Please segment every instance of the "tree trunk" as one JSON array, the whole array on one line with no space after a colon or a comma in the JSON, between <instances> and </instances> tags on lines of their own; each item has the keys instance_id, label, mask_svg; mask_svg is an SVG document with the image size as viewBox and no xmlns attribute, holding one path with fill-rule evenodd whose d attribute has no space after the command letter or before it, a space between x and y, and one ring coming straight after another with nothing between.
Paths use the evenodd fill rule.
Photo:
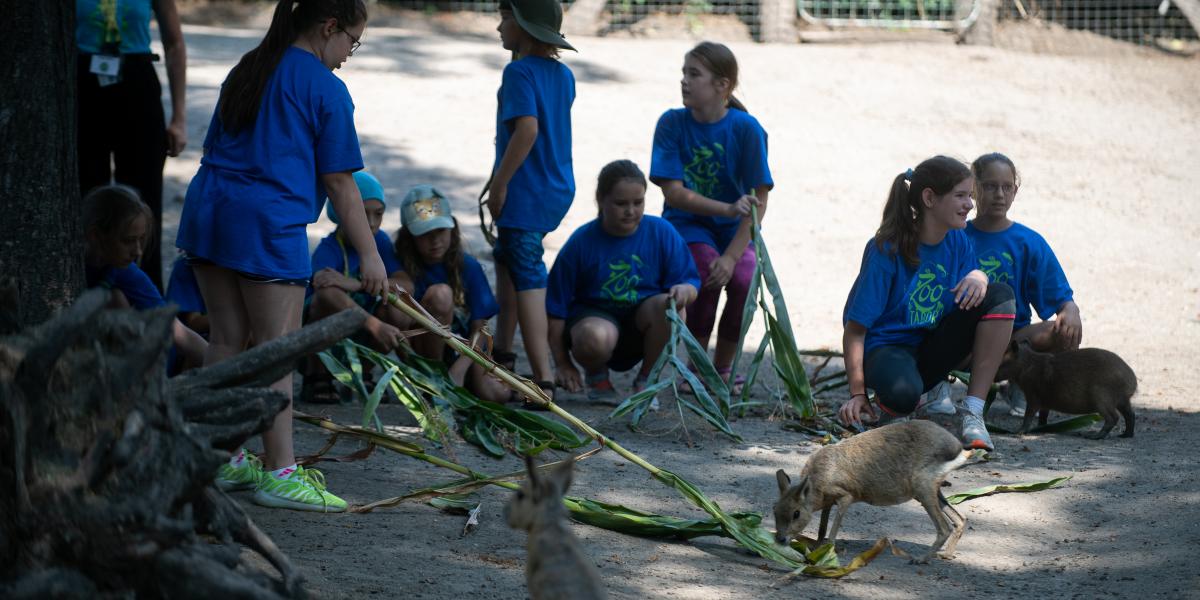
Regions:
<instances>
[{"instance_id":1,"label":"tree trunk","mask_svg":"<svg viewBox=\"0 0 1200 600\"><path fill-rule=\"evenodd\" d=\"M356 331L367 316L362 310L346 311L223 362L168 381L164 365L174 314L168 307L146 311L104 309L105 293L91 290L54 319L13 336L0 337L0 598L164 597L169 598L299 598L305 595L300 575L274 543L254 525L238 505L212 484L218 467L251 436L265 430L289 401L280 391L242 384L274 380L303 356L332 344ZM277 579L241 559L239 543L260 554L280 573Z\"/></svg>"},{"instance_id":2,"label":"tree trunk","mask_svg":"<svg viewBox=\"0 0 1200 600\"><path fill-rule=\"evenodd\" d=\"M999 20L1000 11L1002 0L977 0L980 4L980 10L976 20L958 33L958 42L970 45L993 46L994 42L995 30ZM961 0L957 5L959 9L959 18L965 18L970 11L973 2Z\"/></svg>"},{"instance_id":3,"label":"tree trunk","mask_svg":"<svg viewBox=\"0 0 1200 600\"><path fill-rule=\"evenodd\" d=\"M606 24L602 21L602 14L607 4L607 0L576 0L565 13L562 26L562 31L567 34L576 35L594 36L604 29Z\"/></svg>"},{"instance_id":4,"label":"tree trunk","mask_svg":"<svg viewBox=\"0 0 1200 600\"><path fill-rule=\"evenodd\" d=\"M762 0L760 4L760 41L768 43L794 43L800 38L796 27L797 11L795 0Z\"/></svg>"},{"instance_id":5,"label":"tree trunk","mask_svg":"<svg viewBox=\"0 0 1200 600\"><path fill-rule=\"evenodd\" d=\"M76 148L75 0L36 0L5 3L5 40L0 49L0 141L0 250L0 279L15 280L20 309L12 323L0 322L0 333L12 333L16 324L30 325L39 323L78 296L83 286L83 243L79 225L79 197Z\"/></svg>"}]
</instances>

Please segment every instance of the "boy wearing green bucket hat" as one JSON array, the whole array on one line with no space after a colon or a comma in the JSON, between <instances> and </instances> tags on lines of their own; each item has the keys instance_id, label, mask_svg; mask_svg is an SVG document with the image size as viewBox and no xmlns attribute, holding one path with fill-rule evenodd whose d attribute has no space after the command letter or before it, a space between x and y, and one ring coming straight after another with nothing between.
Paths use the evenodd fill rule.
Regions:
<instances>
[{"instance_id":1,"label":"boy wearing green bucket hat","mask_svg":"<svg viewBox=\"0 0 1200 600\"><path fill-rule=\"evenodd\" d=\"M570 108L575 97L575 82L571 69L557 60L559 49L575 50L561 35L562 8L558 0L501 0L500 7L501 22L497 28L504 48L514 53L514 60L505 67L498 96L496 152L487 205L499 231L494 251L500 309L497 326L495 358L510 365L516 359L511 350L516 327L519 321L533 375L540 387L552 393L554 386L550 360L545 303L547 271L543 258L543 236L557 228L570 206L575 193L572 161Z\"/></svg>"}]
</instances>

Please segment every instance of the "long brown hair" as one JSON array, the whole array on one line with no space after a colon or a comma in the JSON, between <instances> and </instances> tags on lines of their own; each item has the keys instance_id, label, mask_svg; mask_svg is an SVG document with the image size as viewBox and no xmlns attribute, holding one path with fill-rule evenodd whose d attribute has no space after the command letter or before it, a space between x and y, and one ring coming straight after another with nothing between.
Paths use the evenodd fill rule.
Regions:
<instances>
[{"instance_id":1,"label":"long brown hair","mask_svg":"<svg viewBox=\"0 0 1200 600\"><path fill-rule=\"evenodd\" d=\"M729 88L728 107L747 112L745 105L732 94L739 84L738 76L739 69L736 58L728 47L720 43L705 41L698 44L685 55L694 58L703 64L715 78L725 78L729 80L730 84Z\"/></svg>"},{"instance_id":2,"label":"long brown hair","mask_svg":"<svg viewBox=\"0 0 1200 600\"><path fill-rule=\"evenodd\" d=\"M445 266L447 274L447 282L451 289L455 306L462 306L466 304L462 273L464 261L458 222L454 219L455 226L451 229L450 243L442 262ZM394 249L397 256L402 262L405 272L415 281L420 279L426 269L415 243L414 237L403 225L397 233Z\"/></svg>"},{"instance_id":3,"label":"long brown hair","mask_svg":"<svg viewBox=\"0 0 1200 600\"><path fill-rule=\"evenodd\" d=\"M970 169L957 159L939 155L921 162L917 167L899 175L894 179L883 212L881 223L874 238L880 252L899 253L910 265L917 266L920 262L917 249L919 228L925 209L922 199L923 190L929 188L938 196L948 193L957 185L972 175Z\"/></svg>"},{"instance_id":4,"label":"long brown hair","mask_svg":"<svg viewBox=\"0 0 1200 600\"><path fill-rule=\"evenodd\" d=\"M252 126L256 119L267 84L288 47L292 45L300 34L325 19L335 18L341 28L352 27L367 20L367 10L363 0L279 0L274 12L270 26L265 36L258 46L244 55L230 73L221 90L218 102L220 120L225 132L237 133Z\"/></svg>"},{"instance_id":5,"label":"long brown hair","mask_svg":"<svg viewBox=\"0 0 1200 600\"><path fill-rule=\"evenodd\" d=\"M122 184L111 184L97 187L89 191L82 201L82 230L89 235L94 231L98 238L108 240L121 234L122 230L137 217L145 217L148 225L147 243L152 238L155 222L152 211L142 199L136 189Z\"/></svg>"}]
</instances>

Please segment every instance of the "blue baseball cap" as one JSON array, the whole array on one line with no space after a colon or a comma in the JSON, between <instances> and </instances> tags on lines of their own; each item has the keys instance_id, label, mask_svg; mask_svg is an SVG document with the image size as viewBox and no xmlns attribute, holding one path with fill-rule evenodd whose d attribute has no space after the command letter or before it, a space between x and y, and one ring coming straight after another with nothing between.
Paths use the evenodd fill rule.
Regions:
<instances>
[{"instance_id":1,"label":"blue baseball cap","mask_svg":"<svg viewBox=\"0 0 1200 600\"><path fill-rule=\"evenodd\" d=\"M374 200L381 202L386 210L387 204L385 197L383 186L375 176L364 170L353 172L353 177L359 189L363 201ZM335 224L340 224L333 206L333 202L327 200L325 212L328 218Z\"/></svg>"},{"instance_id":2,"label":"blue baseball cap","mask_svg":"<svg viewBox=\"0 0 1200 600\"><path fill-rule=\"evenodd\" d=\"M412 236L420 236L436 229L452 229L455 224L453 219L449 202L445 195L432 185L418 185L411 189L406 195L401 204L401 224Z\"/></svg>"}]
</instances>

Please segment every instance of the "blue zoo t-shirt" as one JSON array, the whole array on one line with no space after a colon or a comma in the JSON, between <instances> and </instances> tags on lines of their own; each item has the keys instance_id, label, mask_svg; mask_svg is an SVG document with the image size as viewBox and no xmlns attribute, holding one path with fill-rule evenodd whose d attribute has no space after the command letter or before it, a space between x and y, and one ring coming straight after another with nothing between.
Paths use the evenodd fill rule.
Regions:
<instances>
[{"instance_id":1,"label":"blue zoo t-shirt","mask_svg":"<svg viewBox=\"0 0 1200 600\"><path fill-rule=\"evenodd\" d=\"M340 229L322 239L312 254L311 261L313 275L325 268L330 268L352 278L359 278L361 259L356 249L347 241L340 242L338 238ZM374 235L374 240L387 274L389 275L403 270L400 263L395 254L393 244L388 234L381 230Z\"/></svg>"},{"instance_id":2,"label":"blue zoo t-shirt","mask_svg":"<svg viewBox=\"0 0 1200 600\"><path fill-rule=\"evenodd\" d=\"M978 268L988 275L989 281L1007 283L1014 291L1016 302L1016 317L1014 323L1014 330L1030 325L1032 318L1031 304L1041 319L1046 320L1055 314L1065 302L1073 301L1073 292L1053 251L1041 235L1020 223L1014 223L1004 231L991 233L978 230L970 221L965 230L973 242L978 260Z\"/></svg>"},{"instance_id":3,"label":"blue zoo t-shirt","mask_svg":"<svg viewBox=\"0 0 1200 600\"><path fill-rule=\"evenodd\" d=\"M152 12L152 0L76 0L76 41L80 52L91 53L99 53L109 44L117 44L119 52L123 54L143 54L151 52L150 23Z\"/></svg>"},{"instance_id":4,"label":"blue zoo t-shirt","mask_svg":"<svg viewBox=\"0 0 1200 600\"><path fill-rule=\"evenodd\" d=\"M580 227L572 235L559 253L549 274L546 299L547 312L552 318L569 319L585 306L621 313L632 309L649 297L667 292L675 285L687 283L698 289L700 284L698 273L684 240L666 220L646 214L634 234L624 237L612 236L604 231L598 218Z\"/></svg>"},{"instance_id":5,"label":"blue zoo t-shirt","mask_svg":"<svg viewBox=\"0 0 1200 600\"><path fill-rule=\"evenodd\" d=\"M473 321L489 319L500 311L487 278L480 263L472 256L464 254L462 269L462 282L467 312L467 324ZM414 298L419 300L432 285L449 283L445 265L440 263L433 265L425 265L421 277L414 281Z\"/></svg>"},{"instance_id":6,"label":"blue zoo t-shirt","mask_svg":"<svg viewBox=\"0 0 1200 600\"><path fill-rule=\"evenodd\" d=\"M107 267L98 269L89 268L85 269L86 288L99 287L122 292L133 308L143 310L164 306L165 302L158 290L147 275L136 264L132 263L122 268Z\"/></svg>"},{"instance_id":7,"label":"blue zoo t-shirt","mask_svg":"<svg viewBox=\"0 0 1200 600\"><path fill-rule=\"evenodd\" d=\"M942 241L935 245L918 244L920 264L913 268L899 253L881 252L873 239L866 244L859 274L848 296L843 315L843 324L853 320L867 328L865 351L881 345L918 345L929 330L933 330L944 316L955 309L953 287L977 266L973 245L963 230L950 230Z\"/></svg>"},{"instance_id":8,"label":"blue zoo t-shirt","mask_svg":"<svg viewBox=\"0 0 1200 600\"><path fill-rule=\"evenodd\" d=\"M274 278L301 279L311 276L306 226L317 219L327 195L319 175L355 171L364 167L353 119L353 104L344 83L309 52L290 46L266 86L256 121L245 130L235 134L224 131L218 111L214 113L205 142L200 169L188 188L176 244L187 252L233 270Z\"/></svg>"},{"instance_id":9,"label":"blue zoo t-shirt","mask_svg":"<svg viewBox=\"0 0 1200 600\"><path fill-rule=\"evenodd\" d=\"M206 314L206 307L193 270L184 257L180 256L173 263L167 288L165 300L178 306L178 313L191 313Z\"/></svg>"},{"instance_id":10,"label":"blue zoo t-shirt","mask_svg":"<svg viewBox=\"0 0 1200 600\"><path fill-rule=\"evenodd\" d=\"M767 134L755 118L742 110L730 109L722 119L714 123L700 123L693 118L688 108L667 110L659 119L654 134L650 175L652 181L679 180L690 190L711 199L731 204L760 185L774 186L767 160ZM706 216L667 206L662 214L681 234L687 243L705 243L723 252L736 234L741 218Z\"/></svg>"},{"instance_id":11,"label":"blue zoo t-shirt","mask_svg":"<svg viewBox=\"0 0 1200 600\"><path fill-rule=\"evenodd\" d=\"M555 231L568 210L575 195L572 154L572 135L570 111L575 97L575 79L570 69L558 60L531 56L509 63L504 69L498 97L496 152L493 169L498 168L512 137L514 120L520 117L532 116L537 118L538 132L531 150L508 184L506 201L497 223L498 227L539 232Z\"/></svg>"}]
</instances>

